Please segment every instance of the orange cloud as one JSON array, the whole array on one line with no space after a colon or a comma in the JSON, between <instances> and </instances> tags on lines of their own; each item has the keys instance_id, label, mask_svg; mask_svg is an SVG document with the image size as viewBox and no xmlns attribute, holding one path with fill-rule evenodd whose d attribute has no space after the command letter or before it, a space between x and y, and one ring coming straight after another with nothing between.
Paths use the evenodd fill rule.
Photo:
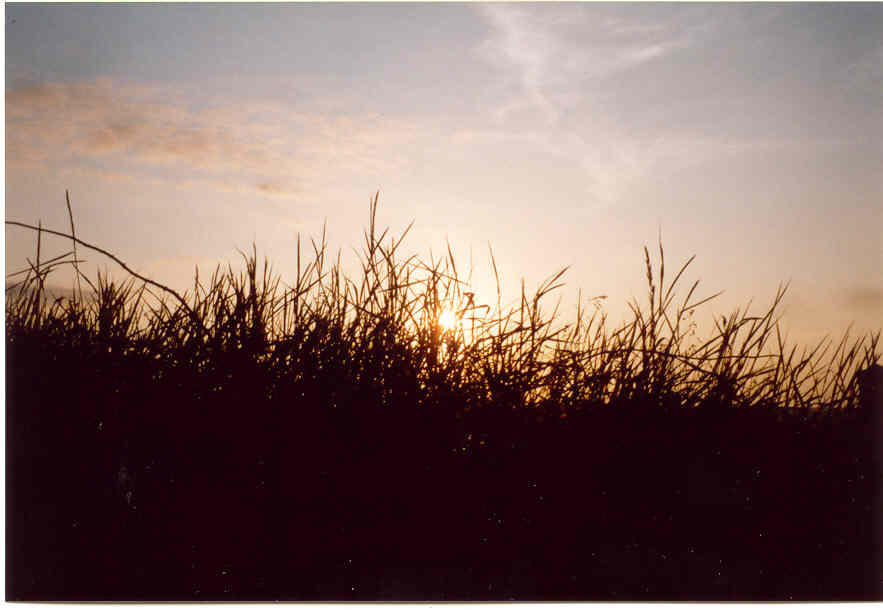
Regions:
<instances>
[{"instance_id":1,"label":"orange cloud","mask_svg":"<svg viewBox=\"0 0 883 610\"><path fill-rule=\"evenodd\" d=\"M63 167L88 165L117 176L128 173L139 179L163 180L179 185L191 180L223 190L243 191L274 197L294 196L305 185L333 185L346 173L386 175L411 163L416 141L433 136L408 123L374 116L349 116L302 112L277 103L259 101L192 109L183 92L101 81L71 83L43 83L15 88L7 91L7 160L11 167L20 169L36 165Z\"/></svg>"},{"instance_id":2,"label":"orange cloud","mask_svg":"<svg viewBox=\"0 0 883 610\"><path fill-rule=\"evenodd\" d=\"M856 286L842 294L840 299L844 307L852 311L883 316L883 289L875 286L865 285L860 286Z\"/></svg>"}]
</instances>

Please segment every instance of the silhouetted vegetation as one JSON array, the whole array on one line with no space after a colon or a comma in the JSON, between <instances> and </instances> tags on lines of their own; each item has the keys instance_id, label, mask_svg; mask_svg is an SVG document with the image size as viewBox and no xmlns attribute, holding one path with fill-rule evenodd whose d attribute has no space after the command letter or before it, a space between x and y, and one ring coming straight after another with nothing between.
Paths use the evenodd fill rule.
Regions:
<instances>
[{"instance_id":1,"label":"silhouetted vegetation","mask_svg":"<svg viewBox=\"0 0 883 610\"><path fill-rule=\"evenodd\" d=\"M79 271L79 253L94 247L71 234L37 228L38 254L7 288L7 596L13 600L535 600L692 600L881 599L880 422L856 375L880 361L879 333L799 352L783 342L777 311L786 289L782 287L763 316L741 310L719 319L710 339L697 339L693 312L711 299L697 296L697 283L678 293L690 261L669 280L661 243L656 267L644 249L649 298L631 303L632 321L611 329L600 308L582 309L566 324L548 301L561 284L563 269L513 307L475 301L450 251L441 261L401 255L403 240L375 227L376 197L360 257L362 275L348 278L322 238L311 242L290 286L253 252L243 255L244 271L220 268L183 295L137 275L120 284L100 274L94 283ZM74 265L78 282L70 298L46 298L46 278L61 265ZM71 253L40 261L41 241L52 233L69 239Z\"/></svg>"}]
</instances>

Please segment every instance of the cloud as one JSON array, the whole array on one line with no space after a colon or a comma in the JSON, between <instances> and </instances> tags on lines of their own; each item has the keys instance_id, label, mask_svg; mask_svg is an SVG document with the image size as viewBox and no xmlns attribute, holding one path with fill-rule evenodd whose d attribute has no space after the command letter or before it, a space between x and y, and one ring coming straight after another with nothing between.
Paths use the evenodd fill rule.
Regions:
<instances>
[{"instance_id":1,"label":"cloud","mask_svg":"<svg viewBox=\"0 0 883 610\"><path fill-rule=\"evenodd\" d=\"M624 16L608 16L603 8L570 5L533 7L491 4L482 6L481 12L492 26L492 34L478 49L480 56L500 70L503 80L503 87L509 91L508 100L497 109L497 120L504 120L507 115L529 108L535 110L548 126L558 124L564 113L585 98L591 85L641 64L658 59L691 43L691 31L687 23L669 20L648 22Z\"/></svg>"},{"instance_id":2,"label":"cloud","mask_svg":"<svg viewBox=\"0 0 883 610\"><path fill-rule=\"evenodd\" d=\"M717 53L718 62L727 47L720 41L723 33L734 50L733 66L727 63L718 77L725 82L750 71L742 44L777 16L778 10L759 10L744 16L725 8L628 6L487 4L478 9L490 25L490 33L477 49L479 57L497 69L497 102L489 112L491 130L496 129L515 146L529 139L530 146L582 168L584 192L591 210L621 202L632 185L651 175L668 175L711 162L776 153L785 158L834 146L839 134L826 134L790 127L802 107L793 101L779 99L779 91L730 89L723 93L706 85L709 69L700 61L706 51ZM874 82L873 73L881 65L873 52L853 67L856 82ZM775 118L790 110L787 122Z\"/></svg>"},{"instance_id":3,"label":"cloud","mask_svg":"<svg viewBox=\"0 0 883 610\"><path fill-rule=\"evenodd\" d=\"M234 103L197 106L185 93L168 88L150 87L99 80L86 82L26 84L6 91L7 160L11 169L82 166L92 168L96 173L117 179L127 174L142 180L157 180L182 185L192 184L277 198L298 196L306 187L339 180L344 174L379 175L408 166L417 141L428 135L409 122L372 115L351 115L300 111L292 106L258 99Z\"/></svg>"},{"instance_id":4,"label":"cloud","mask_svg":"<svg viewBox=\"0 0 883 610\"><path fill-rule=\"evenodd\" d=\"M502 131L530 137L532 145L583 169L585 195L591 210L609 206L620 200L631 184L652 172L661 163L687 165L720 147L700 138L669 133L638 134L606 110L599 99L611 80L641 65L660 60L695 43L696 34L707 26L702 13L669 10L658 13L615 10L601 6L569 5L530 6L489 4L481 6L480 12L491 25L491 34L478 48L479 56L499 70L499 103L491 112L492 124Z\"/></svg>"},{"instance_id":5,"label":"cloud","mask_svg":"<svg viewBox=\"0 0 883 610\"><path fill-rule=\"evenodd\" d=\"M284 191L280 185L271 183L261 183L257 185L257 189L262 192L270 194L277 194Z\"/></svg>"},{"instance_id":6,"label":"cloud","mask_svg":"<svg viewBox=\"0 0 883 610\"><path fill-rule=\"evenodd\" d=\"M883 289L875 286L866 285L855 286L838 296L842 305L850 311L860 312L866 314L875 314L881 317L881 322L883 322Z\"/></svg>"}]
</instances>

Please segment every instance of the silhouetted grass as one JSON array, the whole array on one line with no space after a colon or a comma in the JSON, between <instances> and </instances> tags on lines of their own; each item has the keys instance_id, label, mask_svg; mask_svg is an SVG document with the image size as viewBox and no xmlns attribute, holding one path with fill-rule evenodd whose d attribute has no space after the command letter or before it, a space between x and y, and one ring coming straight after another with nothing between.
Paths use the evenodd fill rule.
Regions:
<instances>
[{"instance_id":1,"label":"silhouetted grass","mask_svg":"<svg viewBox=\"0 0 883 610\"><path fill-rule=\"evenodd\" d=\"M694 312L714 298L697 296L698 282L678 292L692 258L668 279L661 243L656 267L644 248L648 298L631 302L632 320L613 328L598 307L563 322L551 298L562 283L564 269L504 308L499 283L495 303L477 303L450 250L439 260L402 255L403 240L376 226L376 196L360 253L361 276L348 277L321 237L298 249L295 278L289 286L253 251L243 255L244 271L220 267L183 295L137 274L112 254L76 238L72 212L70 234L6 222L37 231L37 255L6 289L8 592L15 599L880 599L879 424L860 406L857 374L880 360L879 333L798 351L784 343L779 327L781 287L763 316L740 309L718 320L709 339L696 338ZM83 248L106 253L133 275L121 284L101 275L93 283L78 269ZM62 265L74 266L77 284L70 298L46 298L46 278ZM47 233L71 240L71 253L41 261L42 240ZM448 310L460 321L451 329L440 324Z\"/></svg>"}]
</instances>

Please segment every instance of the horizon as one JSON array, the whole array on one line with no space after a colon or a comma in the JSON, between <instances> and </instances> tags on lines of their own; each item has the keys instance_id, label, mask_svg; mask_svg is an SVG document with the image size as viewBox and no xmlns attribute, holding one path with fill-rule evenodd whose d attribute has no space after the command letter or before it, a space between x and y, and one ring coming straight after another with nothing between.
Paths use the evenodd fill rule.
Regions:
<instances>
[{"instance_id":1,"label":"horizon","mask_svg":"<svg viewBox=\"0 0 883 610\"><path fill-rule=\"evenodd\" d=\"M450 5L6 5L6 218L66 231L69 225L63 192L69 190L78 237L111 251L144 275L181 290L192 287L194 265L205 274L255 243L285 281L293 276L295 234L318 238L327 219L330 254L340 250L350 270L367 220L367 199L380 190L378 222L397 236L415 220L404 249L424 257L443 254L449 240L458 262L475 264L477 293L485 302L495 299L488 244L492 247L508 301L514 299L523 276L529 289L567 265L561 312L567 318L581 289L584 303L601 294L612 325L627 317L627 300L644 297L643 245L658 265L657 240L660 233L669 269L676 270L693 254L697 257L682 282L700 279L700 294L726 292L706 309L718 317L750 302L763 312L781 282L790 281L783 322L793 343L814 344L825 334L837 339L852 321L854 335L879 330L883 319L883 248L880 241L883 143L883 9L877 5L564 5L476 4ZM18 270L35 247L32 232L6 227L6 273ZM93 252L86 258L121 279L125 273ZM67 248L60 238L43 244L51 256Z\"/></svg>"}]
</instances>

